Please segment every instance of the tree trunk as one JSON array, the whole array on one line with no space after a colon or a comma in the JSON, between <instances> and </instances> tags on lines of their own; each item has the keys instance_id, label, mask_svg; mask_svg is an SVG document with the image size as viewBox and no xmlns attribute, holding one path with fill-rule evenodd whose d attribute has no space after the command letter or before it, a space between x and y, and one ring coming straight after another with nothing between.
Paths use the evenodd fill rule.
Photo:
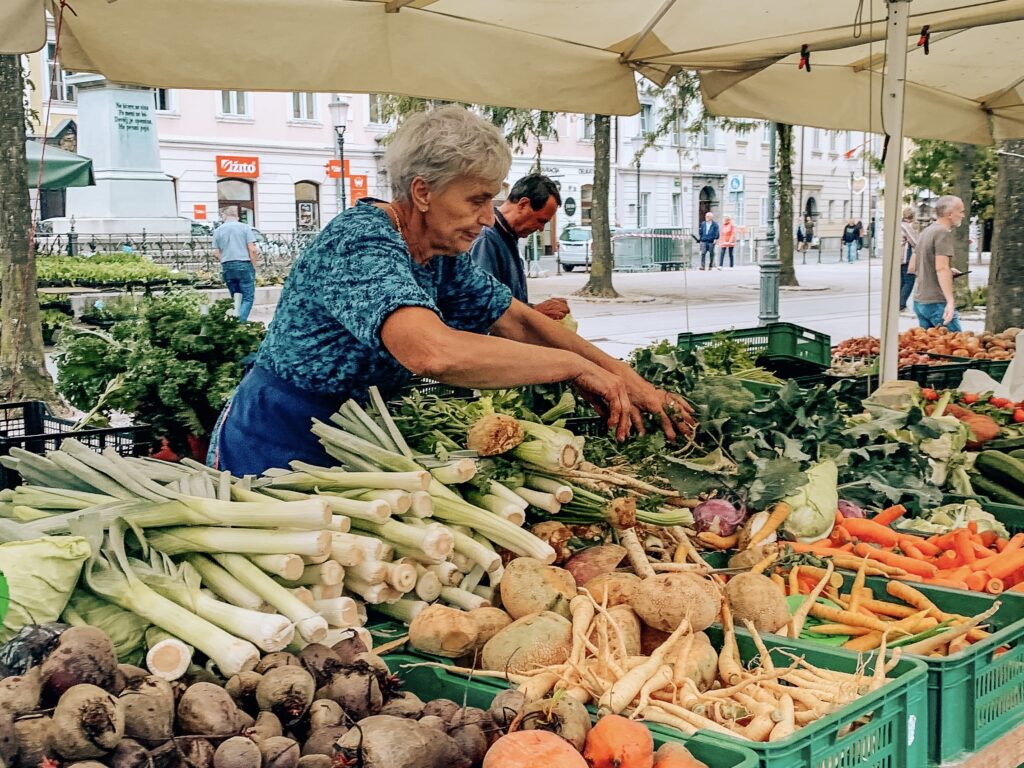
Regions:
<instances>
[{"instance_id":1,"label":"tree trunk","mask_svg":"<svg viewBox=\"0 0 1024 768\"><path fill-rule=\"evenodd\" d=\"M778 152L777 165L779 202L778 207L778 255L780 262L780 286L787 287L798 286L794 263L794 219L793 202L794 198L792 169L794 152L793 143L793 126L777 122L778 140Z\"/></svg>"},{"instance_id":2,"label":"tree trunk","mask_svg":"<svg viewBox=\"0 0 1024 768\"><path fill-rule=\"evenodd\" d=\"M34 256L30 249L31 214L26 153L26 113L23 101L25 88L20 57L15 55L0 55L0 265L2 269L2 294L0 298L0 400L13 401L32 399L51 401L56 399L53 383L45 368Z\"/></svg>"},{"instance_id":3,"label":"tree trunk","mask_svg":"<svg viewBox=\"0 0 1024 768\"><path fill-rule=\"evenodd\" d=\"M951 193L962 199L967 214L963 225L954 231L955 247L953 266L961 271L967 272L969 265L970 218L972 209L973 197L972 182L974 171L976 148L973 144L957 144L958 153L954 167L955 171ZM968 309L973 309L974 305L968 277L954 281L954 289L957 306Z\"/></svg>"},{"instance_id":4,"label":"tree trunk","mask_svg":"<svg viewBox=\"0 0 1024 768\"><path fill-rule=\"evenodd\" d=\"M594 115L594 179L592 203L592 216L591 267L589 280L576 295L607 298L619 297L612 284L613 258L612 254L609 211L610 183L610 162L611 118L606 115Z\"/></svg>"},{"instance_id":5,"label":"tree trunk","mask_svg":"<svg viewBox=\"0 0 1024 768\"><path fill-rule=\"evenodd\" d=\"M999 154L998 160L999 168L995 199L996 212L987 297L986 331L1001 332L1011 327L1018 328L1024 327L1024 231L1024 162L1019 155L1024 155L1024 139L1006 140L1001 147L1010 155Z\"/></svg>"}]
</instances>

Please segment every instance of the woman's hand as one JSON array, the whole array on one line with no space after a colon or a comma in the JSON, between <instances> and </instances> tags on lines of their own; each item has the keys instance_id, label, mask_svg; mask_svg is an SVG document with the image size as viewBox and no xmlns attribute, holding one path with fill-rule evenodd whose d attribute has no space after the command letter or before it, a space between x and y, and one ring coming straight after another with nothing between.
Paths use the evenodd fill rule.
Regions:
<instances>
[{"instance_id":1,"label":"woman's hand","mask_svg":"<svg viewBox=\"0 0 1024 768\"><path fill-rule=\"evenodd\" d=\"M679 434L688 437L694 433L697 425L692 408L681 395L656 388L640 376L627 364L622 364L626 370L624 374L633 410L633 421L639 433L643 434L641 411L653 414L660 418L663 432L670 441L674 441Z\"/></svg>"},{"instance_id":2,"label":"woman's hand","mask_svg":"<svg viewBox=\"0 0 1024 768\"><path fill-rule=\"evenodd\" d=\"M606 418L609 429L613 431L619 441L625 440L629 433L632 424L637 423L626 382L623 378L594 364L588 364L584 372L576 376L572 381L584 398L593 405Z\"/></svg>"}]
</instances>

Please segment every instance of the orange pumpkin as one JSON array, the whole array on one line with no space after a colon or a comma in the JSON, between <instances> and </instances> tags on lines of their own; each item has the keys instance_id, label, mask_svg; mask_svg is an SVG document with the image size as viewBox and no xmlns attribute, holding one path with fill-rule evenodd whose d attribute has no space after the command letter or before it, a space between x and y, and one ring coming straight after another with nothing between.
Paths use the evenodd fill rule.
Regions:
<instances>
[{"instance_id":1,"label":"orange pumpkin","mask_svg":"<svg viewBox=\"0 0 1024 768\"><path fill-rule=\"evenodd\" d=\"M482 768L535 768L540 765L546 768L587 768L587 763L575 749L565 740L553 733L541 730L515 731L498 739L489 749L482 764Z\"/></svg>"},{"instance_id":2,"label":"orange pumpkin","mask_svg":"<svg viewBox=\"0 0 1024 768\"><path fill-rule=\"evenodd\" d=\"M705 763L695 758L685 746L676 742L666 742L656 752L654 758L654 768L709 768Z\"/></svg>"},{"instance_id":3,"label":"orange pumpkin","mask_svg":"<svg viewBox=\"0 0 1024 768\"><path fill-rule=\"evenodd\" d=\"M616 715L608 715L601 718L588 734L583 753L589 768L653 768L653 740L649 730L641 723Z\"/></svg>"}]
</instances>

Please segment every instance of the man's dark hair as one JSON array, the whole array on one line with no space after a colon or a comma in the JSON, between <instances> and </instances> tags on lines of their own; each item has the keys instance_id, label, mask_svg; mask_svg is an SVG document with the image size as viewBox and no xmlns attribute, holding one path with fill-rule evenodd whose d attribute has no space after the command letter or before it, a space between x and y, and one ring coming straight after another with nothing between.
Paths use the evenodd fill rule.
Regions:
<instances>
[{"instance_id":1,"label":"man's dark hair","mask_svg":"<svg viewBox=\"0 0 1024 768\"><path fill-rule=\"evenodd\" d=\"M549 197L554 197L558 206L563 203L556 183L546 176L539 174L530 174L516 181L509 192L508 201L515 203L524 197L528 198L532 209L536 211L544 207Z\"/></svg>"}]
</instances>

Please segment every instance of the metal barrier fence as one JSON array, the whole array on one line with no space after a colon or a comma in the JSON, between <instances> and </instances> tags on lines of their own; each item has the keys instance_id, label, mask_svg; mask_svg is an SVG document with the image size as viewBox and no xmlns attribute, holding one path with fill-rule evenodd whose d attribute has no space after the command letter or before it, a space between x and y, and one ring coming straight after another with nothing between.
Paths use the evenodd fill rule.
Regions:
<instances>
[{"instance_id":1,"label":"metal barrier fence","mask_svg":"<svg viewBox=\"0 0 1024 768\"><path fill-rule=\"evenodd\" d=\"M220 266L210 235L180 236L141 234L115 234L93 235L73 233L67 234L37 234L35 238L35 251L37 255L74 255L87 256L98 253L130 252L144 255L155 263L165 265L174 270L196 274L219 274ZM302 232L270 233L257 232L257 246L260 253L256 269L263 278L285 277L292 264L318 233Z\"/></svg>"}]
</instances>

